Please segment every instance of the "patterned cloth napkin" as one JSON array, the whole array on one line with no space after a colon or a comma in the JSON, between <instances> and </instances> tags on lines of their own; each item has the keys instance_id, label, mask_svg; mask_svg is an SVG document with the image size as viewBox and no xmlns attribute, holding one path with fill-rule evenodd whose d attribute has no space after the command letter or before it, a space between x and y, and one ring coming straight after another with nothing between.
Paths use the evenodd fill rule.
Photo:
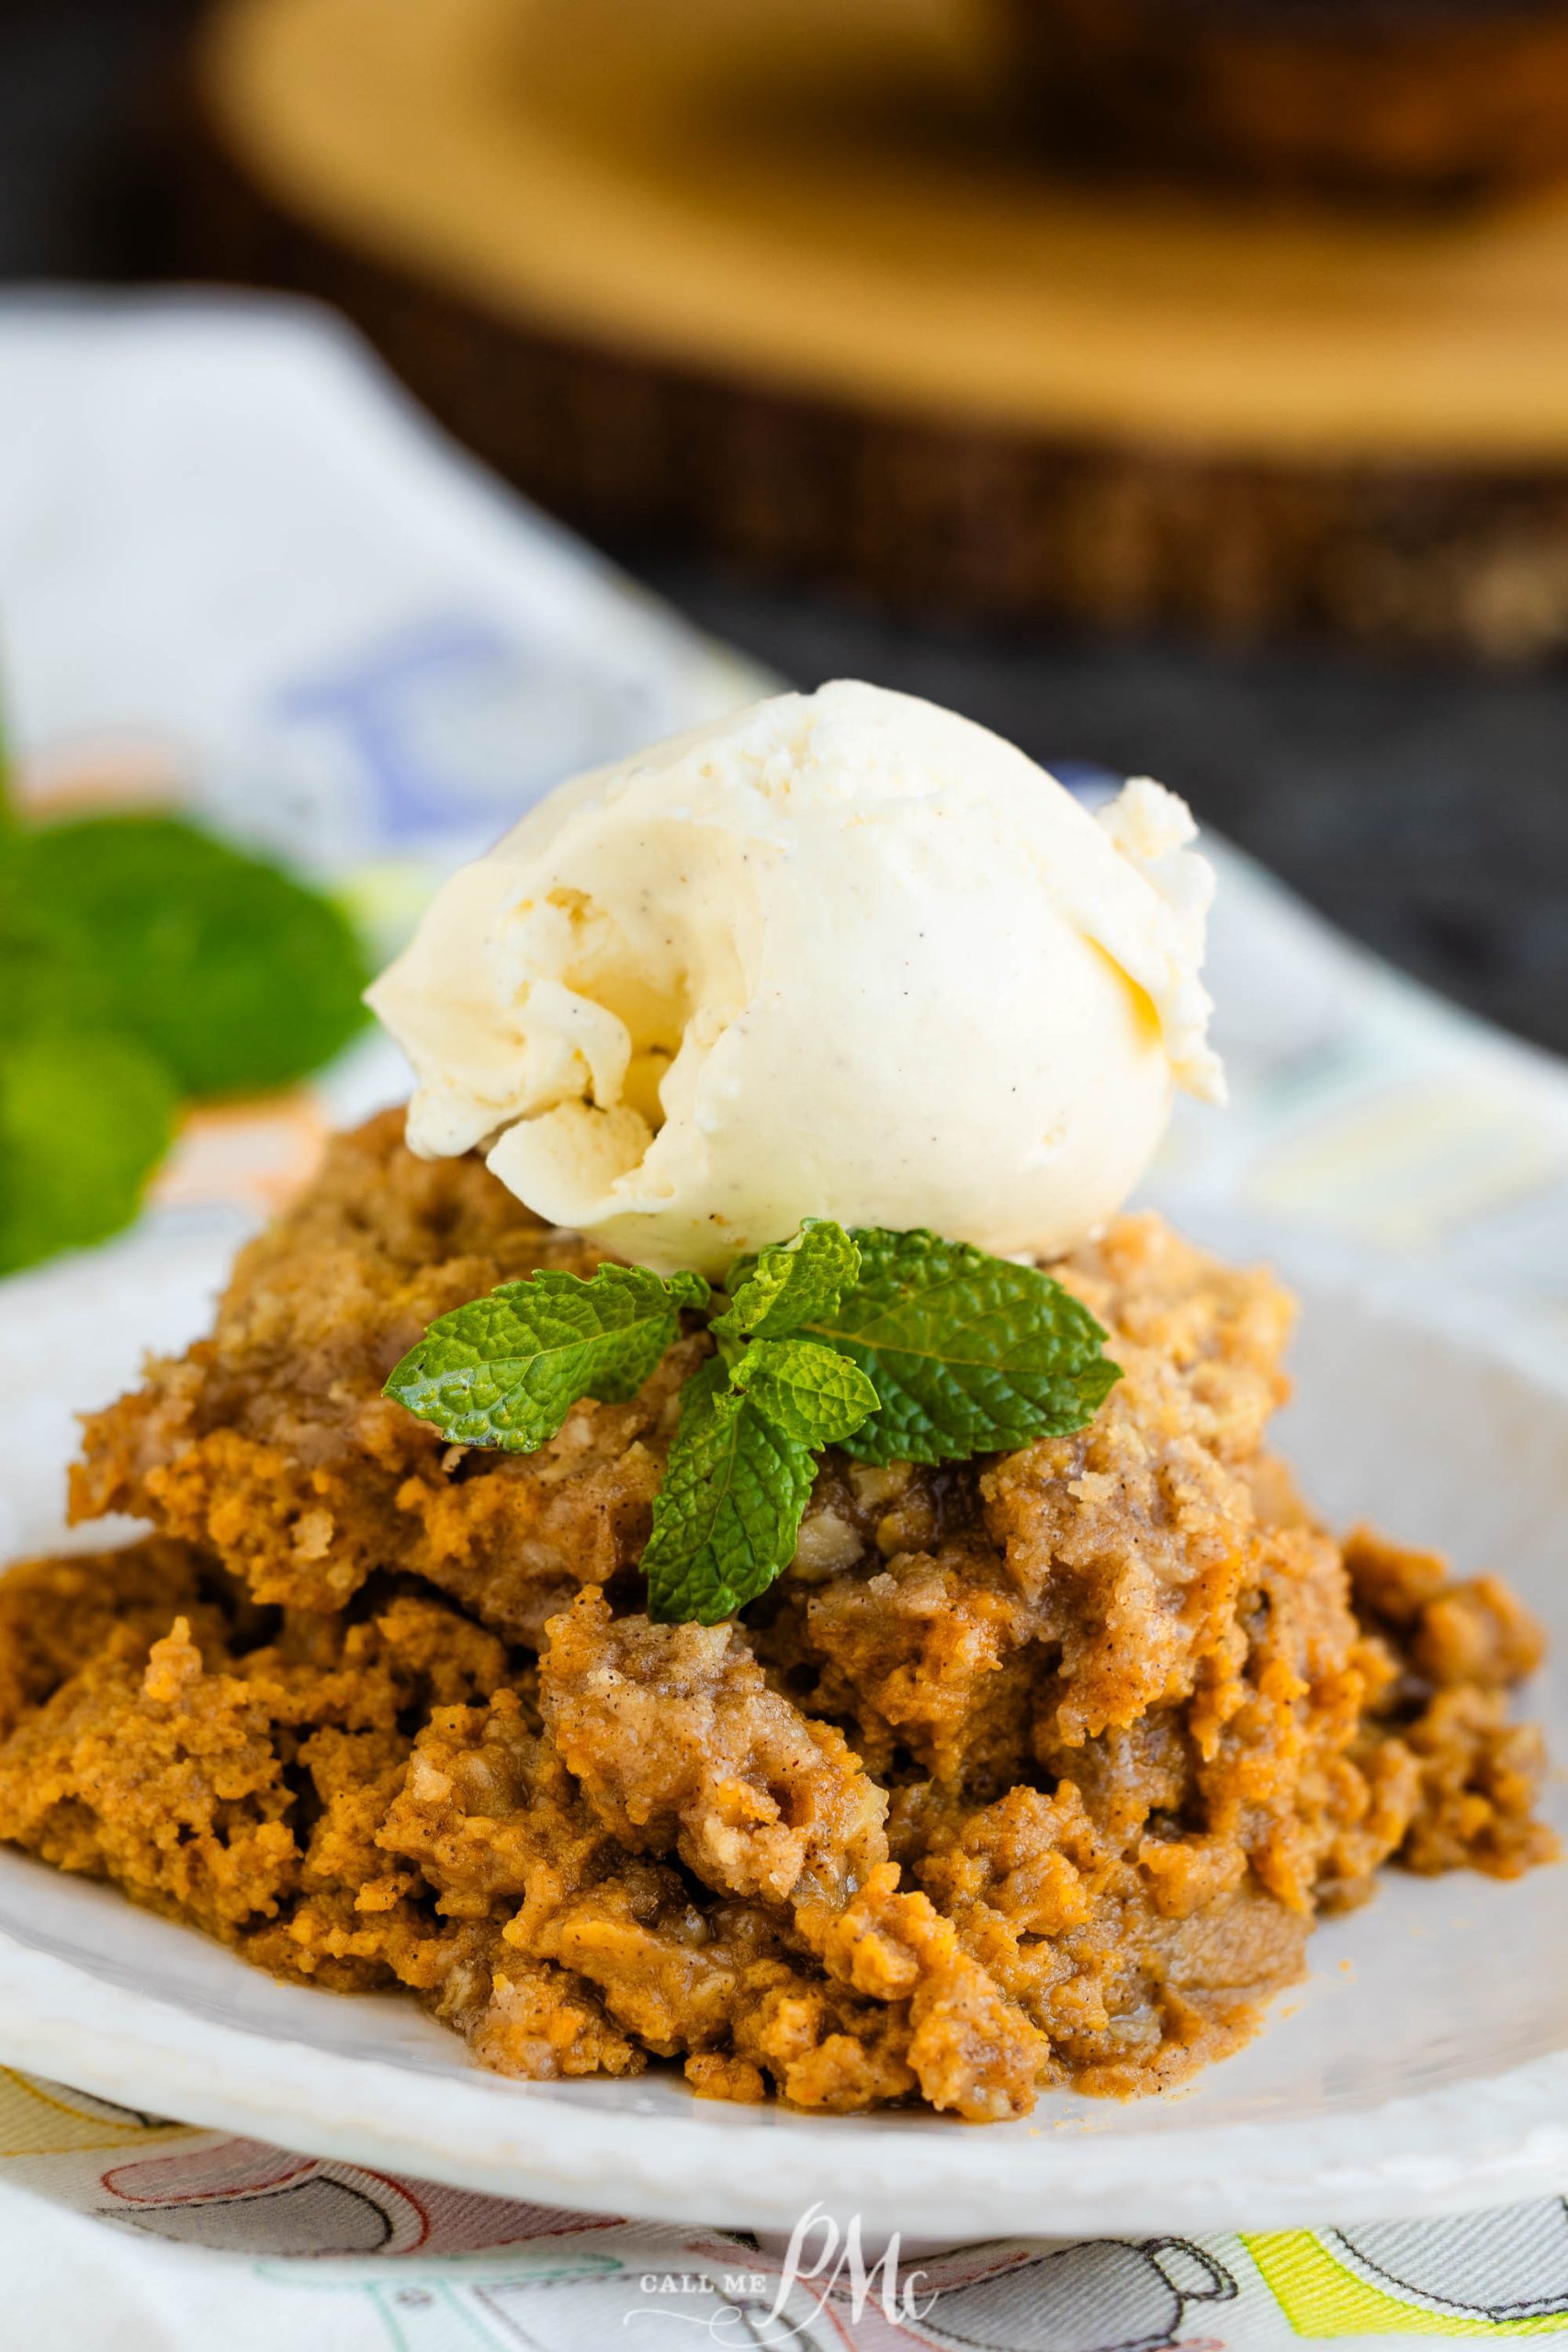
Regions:
<instances>
[{"instance_id":1,"label":"patterned cloth napkin","mask_svg":"<svg viewBox=\"0 0 1568 2352\"><path fill-rule=\"evenodd\" d=\"M7 2320L19 2352L149 2352L166 2346L235 2352L691 2352L705 2344L802 2352L1265 2352L1305 2339L1332 2339L1341 2352L1428 2335L1517 2336L1568 2331L1568 2208L1558 2199L1454 2220L1207 2238L1108 2239L1067 2245L1009 2238L946 2251L898 2247L893 2275L867 2278L883 2247L862 2246L861 2292L844 2249L812 2234L792 2267L786 2241L558 2211L371 2171L137 2114L24 2075L0 2071L0 2248L6 2256Z\"/></svg>"},{"instance_id":2,"label":"patterned cloth napkin","mask_svg":"<svg viewBox=\"0 0 1568 2352\"><path fill-rule=\"evenodd\" d=\"M444 445L339 324L293 305L195 299L0 305L0 638L25 793L37 804L168 798L333 877L387 949L405 933L432 880L560 776L744 701L768 683L670 617ZM859 2284L849 2251L560 2212L379 2174L116 2108L78 2091L0 2071L0 2343L34 2352L427 2352L723 2345L889 2352L918 2345L1010 2352L1255 2352L1305 2338L1349 2346L1568 2331L1568 2209L1560 2199L1456 2220L1222 2238L900 2248L896 2271ZM1379 1281L1506 1297L1511 1327L1546 1357L1568 1361L1568 1070L1465 1018L1350 945L1224 843L1212 968L1234 1099L1228 1116L1179 1115L1151 1194L1201 1231L1257 1216L1331 1227L1378 1255ZM306 1175L324 1130L401 1090L396 1055L371 1040L310 1090L191 1119L149 1215L165 1225L269 1209Z\"/></svg>"}]
</instances>

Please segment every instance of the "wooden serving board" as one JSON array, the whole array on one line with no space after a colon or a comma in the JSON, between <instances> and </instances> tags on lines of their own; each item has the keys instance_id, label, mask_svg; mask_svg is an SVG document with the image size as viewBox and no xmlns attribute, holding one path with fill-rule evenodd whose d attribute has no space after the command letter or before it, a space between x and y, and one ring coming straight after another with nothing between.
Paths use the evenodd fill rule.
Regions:
<instances>
[{"instance_id":1,"label":"wooden serving board","mask_svg":"<svg viewBox=\"0 0 1568 2352\"><path fill-rule=\"evenodd\" d=\"M1568 642L1568 187L1482 214L1394 220L1056 183L1011 124L983 0L219 0L193 62L200 178L188 211L208 266L321 290L361 319L419 392L473 446L548 504L609 537L677 537L756 565L863 588L919 608L1251 631L1325 625L1366 637L1520 652Z\"/></svg>"}]
</instances>

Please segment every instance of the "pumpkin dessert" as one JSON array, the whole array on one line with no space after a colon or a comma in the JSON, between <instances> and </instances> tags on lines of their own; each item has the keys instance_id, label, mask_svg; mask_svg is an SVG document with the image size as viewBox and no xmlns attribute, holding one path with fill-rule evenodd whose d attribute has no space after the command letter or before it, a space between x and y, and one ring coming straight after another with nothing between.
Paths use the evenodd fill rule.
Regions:
<instances>
[{"instance_id":1,"label":"pumpkin dessert","mask_svg":"<svg viewBox=\"0 0 1568 2352\"><path fill-rule=\"evenodd\" d=\"M1021 2117L1046 2088L1119 2096L1164 2090L1247 2039L1270 1996L1300 1975L1314 1920L1367 1897L1382 1864L1515 1876L1555 1849L1535 1810L1542 1743L1506 1703L1541 1656L1541 1634L1508 1588L1362 1531L1337 1542L1267 1443L1292 1306L1271 1275L1220 1263L1125 1201L1158 1143L1175 1091L1224 1099L1201 971L1213 878L1182 802L1142 778L1093 815L1020 752L953 714L852 681L773 699L562 786L443 886L369 999L414 1067L413 1099L333 1142L312 1188L240 1255L211 1332L87 1420L70 1498L79 1522L130 1512L154 1531L125 1551L30 1562L0 1581L0 1837L206 1930L263 1967L343 1991L404 1985L492 2069L524 2078L616 2075L678 2061L698 2096L835 2111L917 2103L976 2122Z\"/></svg>"},{"instance_id":2,"label":"pumpkin dessert","mask_svg":"<svg viewBox=\"0 0 1568 2352\"><path fill-rule=\"evenodd\" d=\"M409 1341L443 1306L538 1268L591 1267L598 1253L532 1217L474 1157L418 1161L393 1112L334 1143L318 1184L241 1257L212 1334L89 1422L73 1491L78 1516L131 1509L163 1532L124 1550L23 1564L0 1584L0 1835L220 1938L263 1967L340 1990L406 1985L494 2069L524 2077L623 2074L674 2058L700 2095L840 2109L917 2100L975 2120L1021 2115L1046 2086L1122 2095L1165 2088L1249 2036L1269 1995L1297 1977L1315 1917L1364 1899L1382 1863L1514 1875L1552 1850L1534 1811L1540 1742L1507 1718L1506 1692L1540 1658L1540 1635L1506 1587L1360 1532L1341 1546L1314 1519L1265 1443L1292 1308L1272 1278L1216 1264L1152 1216L1124 1217L1054 1270L1110 1332L1123 1374L1085 1430L961 1464L872 1466L825 1453L788 1569L740 1620L718 1625L650 1623L637 1573L683 1367L713 1344L688 1331L627 1405L578 1404L550 1443L525 1459L452 1446L381 1391Z\"/></svg>"}]
</instances>

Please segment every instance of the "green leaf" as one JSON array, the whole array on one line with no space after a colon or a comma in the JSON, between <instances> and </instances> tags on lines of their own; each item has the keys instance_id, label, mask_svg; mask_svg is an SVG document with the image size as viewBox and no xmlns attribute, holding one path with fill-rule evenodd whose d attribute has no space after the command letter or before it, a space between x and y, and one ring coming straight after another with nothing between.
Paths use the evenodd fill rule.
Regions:
<instances>
[{"instance_id":1,"label":"green leaf","mask_svg":"<svg viewBox=\"0 0 1568 2352\"><path fill-rule=\"evenodd\" d=\"M13 970L25 956L38 958L28 990L135 1038L164 1062L184 1091L197 1096L267 1090L290 1083L332 1057L366 1019L359 999L367 976L354 929L332 902L263 858L245 854L170 815L98 815L11 835L5 843L9 886L0 896L0 928L14 941L21 924L20 954L0 943L0 972Z\"/></svg>"},{"instance_id":2,"label":"green leaf","mask_svg":"<svg viewBox=\"0 0 1568 2352\"><path fill-rule=\"evenodd\" d=\"M732 1372L733 1385L785 1436L813 1449L841 1442L876 1411L880 1398L871 1378L848 1357L819 1342L792 1338L754 1340L744 1351Z\"/></svg>"},{"instance_id":3,"label":"green leaf","mask_svg":"<svg viewBox=\"0 0 1568 2352\"><path fill-rule=\"evenodd\" d=\"M738 1261L728 1278L729 1307L714 1321L714 1329L732 1336L773 1337L794 1330L806 1321L831 1315L859 1273L859 1250L840 1225L829 1220L807 1219L793 1240L767 1247L756 1256Z\"/></svg>"},{"instance_id":4,"label":"green leaf","mask_svg":"<svg viewBox=\"0 0 1568 2352\"><path fill-rule=\"evenodd\" d=\"M177 1107L175 1088L156 1058L130 1039L61 1028L7 1038L0 1047L0 1274L10 1273L62 1250L98 1242L130 1221L138 1208L145 1182L170 1143Z\"/></svg>"},{"instance_id":5,"label":"green leaf","mask_svg":"<svg viewBox=\"0 0 1568 2352\"><path fill-rule=\"evenodd\" d=\"M438 1318L390 1374L384 1392L440 1430L450 1442L532 1453L557 1433L571 1407L583 1396L615 1403L633 1397L677 1336L681 1309L705 1306L710 1295L706 1283L694 1273L678 1273L667 1282L645 1268L605 1263L589 1280L551 1269L507 1284Z\"/></svg>"},{"instance_id":6,"label":"green leaf","mask_svg":"<svg viewBox=\"0 0 1568 2352\"><path fill-rule=\"evenodd\" d=\"M12 1042L43 1029L98 1032L118 1026L105 1006L107 992L71 921L33 904L27 888L24 837L8 831L0 833L0 1028Z\"/></svg>"},{"instance_id":7,"label":"green leaf","mask_svg":"<svg viewBox=\"0 0 1568 2352\"><path fill-rule=\"evenodd\" d=\"M649 1617L656 1622L714 1623L732 1614L768 1587L791 1559L815 1473L811 1450L773 1425L747 1396L728 1386L728 1369L716 1357L705 1363L682 1388L681 1419L660 1489L653 1504L653 1532L643 1555Z\"/></svg>"},{"instance_id":8,"label":"green leaf","mask_svg":"<svg viewBox=\"0 0 1568 2352\"><path fill-rule=\"evenodd\" d=\"M1103 1354L1104 1330L1073 1295L1049 1275L921 1230L897 1233L873 1227L853 1235L862 1258L859 1280L832 1316L812 1318L809 1336L840 1351L869 1375L880 1397L879 1410L842 1442L847 1452L866 1462L931 1464L1021 1446L1043 1435L1066 1435L1088 1424L1121 1373Z\"/></svg>"}]
</instances>

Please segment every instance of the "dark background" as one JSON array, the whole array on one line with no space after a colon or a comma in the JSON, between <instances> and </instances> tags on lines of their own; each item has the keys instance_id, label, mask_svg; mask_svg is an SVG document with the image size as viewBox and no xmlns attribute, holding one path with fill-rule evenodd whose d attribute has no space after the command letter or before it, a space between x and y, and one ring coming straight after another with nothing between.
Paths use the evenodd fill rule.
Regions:
<instances>
[{"instance_id":1,"label":"dark background","mask_svg":"<svg viewBox=\"0 0 1568 2352\"><path fill-rule=\"evenodd\" d=\"M921 629L808 594L754 587L658 550L616 549L641 577L710 629L801 684L856 673L955 706L1050 760L1077 760L1158 775L1339 922L1409 969L1524 1035L1568 1052L1568 669L1482 673L1453 662L1388 663L1304 646L1264 653ZM145 99L194 13L193 0L0 0L0 281L138 277L149 268L154 206L139 131Z\"/></svg>"}]
</instances>

